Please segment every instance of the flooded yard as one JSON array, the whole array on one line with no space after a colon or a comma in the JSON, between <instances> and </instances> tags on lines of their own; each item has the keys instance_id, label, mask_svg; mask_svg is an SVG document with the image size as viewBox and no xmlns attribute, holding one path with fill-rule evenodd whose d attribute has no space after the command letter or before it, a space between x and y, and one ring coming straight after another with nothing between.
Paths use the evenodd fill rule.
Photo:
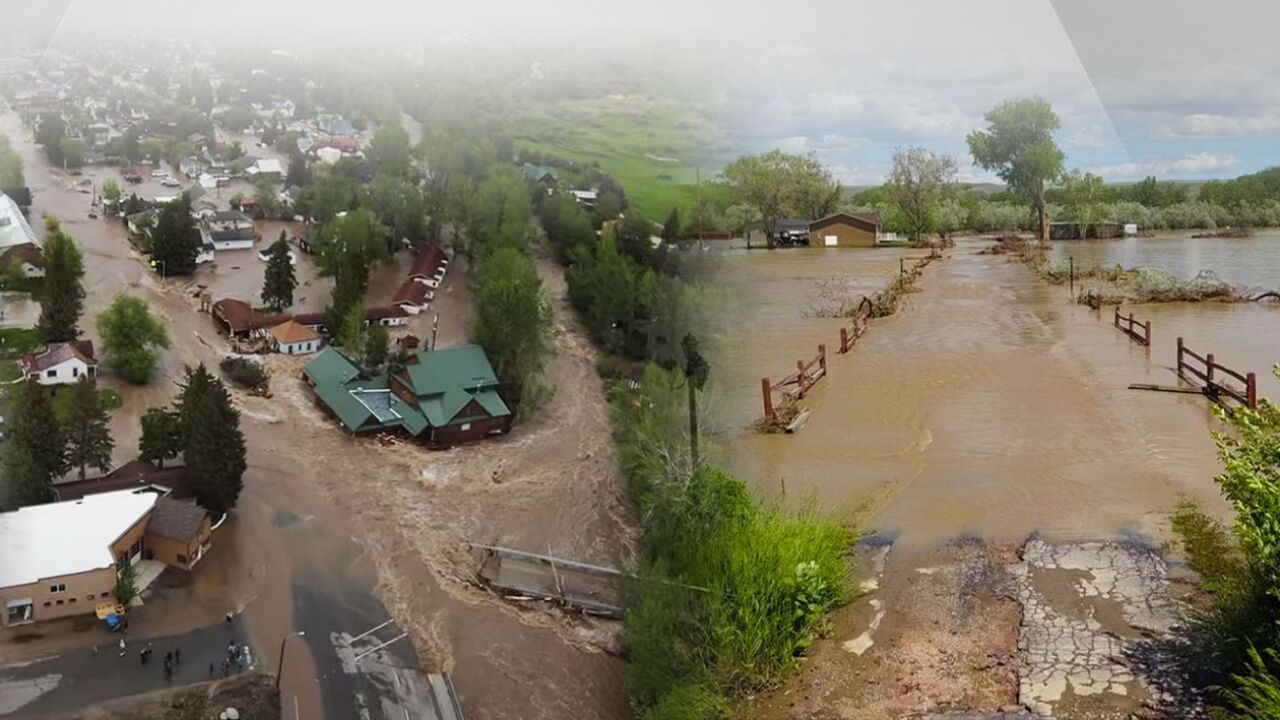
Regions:
<instances>
[{"instance_id":1,"label":"flooded yard","mask_svg":"<svg viewBox=\"0 0 1280 720\"><path fill-rule=\"evenodd\" d=\"M1053 257L1074 257L1077 267L1096 266L1152 267L1164 270L1180 278L1188 279L1205 270L1211 271L1226 281L1243 286L1276 289L1280 284L1280 228L1255 229L1248 238L1192 238L1204 230L1161 231L1148 238L1123 238L1103 240L1059 241L1052 243Z\"/></svg>"}]
</instances>

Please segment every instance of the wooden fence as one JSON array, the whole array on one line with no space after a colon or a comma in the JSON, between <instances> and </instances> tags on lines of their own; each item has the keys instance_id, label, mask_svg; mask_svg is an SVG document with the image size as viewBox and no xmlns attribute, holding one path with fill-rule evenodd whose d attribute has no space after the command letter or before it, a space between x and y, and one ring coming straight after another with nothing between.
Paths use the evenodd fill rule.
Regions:
<instances>
[{"instance_id":1,"label":"wooden fence","mask_svg":"<svg viewBox=\"0 0 1280 720\"><path fill-rule=\"evenodd\" d=\"M1221 403L1224 396L1231 398L1252 410L1257 409L1257 385L1256 374L1252 372L1242 374L1217 362L1213 353L1201 355L1187 348L1182 337L1177 337L1177 373L1180 377L1193 385L1199 385L1204 394ZM1223 376L1232 378L1243 384L1243 389L1238 389L1223 382Z\"/></svg>"},{"instance_id":2,"label":"wooden fence","mask_svg":"<svg viewBox=\"0 0 1280 720\"><path fill-rule=\"evenodd\" d=\"M1132 339L1145 346L1150 347L1151 343L1151 321L1139 322L1135 320L1133 313L1129 313L1127 317L1120 314L1118 305L1114 313L1113 325Z\"/></svg>"},{"instance_id":3,"label":"wooden fence","mask_svg":"<svg viewBox=\"0 0 1280 720\"><path fill-rule=\"evenodd\" d=\"M808 361L796 360L796 371L775 383L768 378L762 378L761 383L764 416L766 420L773 421L777 420L777 408L774 401L774 393L795 399L802 399L816 383L826 375L827 369L825 345L819 344L817 355Z\"/></svg>"}]
</instances>

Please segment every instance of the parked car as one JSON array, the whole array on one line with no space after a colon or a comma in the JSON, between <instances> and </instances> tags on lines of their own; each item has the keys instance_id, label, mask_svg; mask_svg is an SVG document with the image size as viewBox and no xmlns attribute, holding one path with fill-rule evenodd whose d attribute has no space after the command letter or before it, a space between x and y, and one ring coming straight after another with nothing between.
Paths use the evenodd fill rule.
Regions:
<instances>
[{"instance_id":1,"label":"parked car","mask_svg":"<svg viewBox=\"0 0 1280 720\"><path fill-rule=\"evenodd\" d=\"M161 180L161 185L165 187L181 187L180 181L175 178L171 176L166 176Z\"/></svg>"},{"instance_id":2,"label":"parked car","mask_svg":"<svg viewBox=\"0 0 1280 720\"><path fill-rule=\"evenodd\" d=\"M169 174L168 170L161 168L152 170L150 174L152 178L160 178L167 177Z\"/></svg>"},{"instance_id":3,"label":"parked car","mask_svg":"<svg viewBox=\"0 0 1280 720\"><path fill-rule=\"evenodd\" d=\"M140 184L143 180L141 175L135 172L125 172L122 176L125 181L131 184Z\"/></svg>"}]
</instances>

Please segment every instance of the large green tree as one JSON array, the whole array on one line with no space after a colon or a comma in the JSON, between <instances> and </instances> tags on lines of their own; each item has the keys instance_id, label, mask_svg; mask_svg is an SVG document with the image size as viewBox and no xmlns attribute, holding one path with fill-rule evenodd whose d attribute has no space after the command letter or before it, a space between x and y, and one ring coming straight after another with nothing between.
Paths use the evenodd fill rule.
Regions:
<instances>
[{"instance_id":1,"label":"large green tree","mask_svg":"<svg viewBox=\"0 0 1280 720\"><path fill-rule=\"evenodd\" d=\"M364 334L361 350L361 358L363 367L370 371L376 371L385 365L390 354L390 338L389 331L385 325L376 322L369 325Z\"/></svg>"},{"instance_id":2,"label":"large green tree","mask_svg":"<svg viewBox=\"0 0 1280 720\"><path fill-rule=\"evenodd\" d=\"M285 231L282 230L279 240L272 246L264 276L264 284L261 294L261 300L265 306L279 311L291 306L294 300L293 294L297 284Z\"/></svg>"},{"instance_id":3,"label":"large green tree","mask_svg":"<svg viewBox=\"0 0 1280 720\"><path fill-rule=\"evenodd\" d=\"M166 461L175 458L183 452L185 443L183 439L181 419L176 410L158 407L148 409L141 419L141 435L139 443L139 457L143 460L156 463L159 467L163 467Z\"/></svg>"},{"instance_id":4,"label":"large green tree","mask_svg":"<svg viewBox=\"0 0 1280 720\"><path fill-rule=\"evenodd\" d=\"M21 154L13 149L7 136L0 133L0 188L11 188L24 187L26 184L23 171L23 160Z\"/></svg>"},{"instance_id":5,"label":"large green tree","mask_svg":"<svg viewBox=\"0 0 1280 720\"><path fill-rule=\"evenodd\" d=\"M188 367L181 383L177 403L185 446L186 465L193 481L195 498L200 505L215 514L225 513L235 507L243 485L243 476L247 468L246 448L240 425L240 415L221 380L210 373L203 363L194 368Z\"/></svg>"},{"instance_id":6,"label":"large green tree","mask_svg":"<svg viewBox=\"0 0 1280 720\"><path fill-rule=\"evenodd\" d=\"M839 197L839 188L826 169L811 155L793 155L774 150L761 155L741 157L728 165L722 173L734 200L751 208L759 218L770 249L776 247L776 232L778 221L791 214L813 220L834 210Z\"/></svg>"},{"instance_id":7,"label":"large green tree","mask_svg":"<svg viewBox=\"0 0 1280 720\"><path fill-rule=\"evenodd\" d=\"M1037 212L1038 237L1043 241L1048 238L1048 218L1044 187L1062 175L1065 157L1054 141L1053 134L1060 128L1060 120L1047 101L1038 97L1004 101L986 114L987 129L972 131L966 139L976 164L985 169L994 171L1013 190L1031 201Z\"/></svg>"},{"instance_id":8,"label":"large green tree","mask_svg":"<svg viewBox=\"0 0 1280 720\"><path fill-rule=\"evenodd\" d=\"M85 480L87 467L92 466L103 472L109 469L114 443L108 428L108 413L102 404L94 381L82 375L75 385L71 397L70 412L63 427L67 450L67 461L70 466L78 469L80 479Z\"/></svg>"},{"instance_id":9,"label":"large green tree","mask_svg":"<svg viewBox=\"0 0 1280 720\"><path fill-rule=\"evenodd\" d=\"M48 343L73 341L79 337L78 323L83 310L85 294L81 281L84 275L83 257L73 238L63 231L56 219L51 216L46 216L47 229L43 255L45 267L44 290L41 300L41 311L36 326L37 333L42 341Z\"/></svg>"},{"instance_id":10,"label":"large green tree","mask_svg":"<svg viewBox=\"0 0 1280 720\"><path fill-rule=\"evenodd\" d=\"M1094 174L1075 171L1064 176L1064 205L1073 220L1080 225L1082 237L1087 237L1089 230L1103 219L1106 189L1104 179Z\"/></svg>"},{"instance_id":11,"label":"large green tree","mask_svg":"<svg viewBox=\"0 0 1280 720\"><path fill-rule=\"evenodd\" d=\"M549 330L550 314L540 280L531 259L514 248L502 248L494 252L483 261L475 282L475 302L477 315L473 333L477 343L484 347L499 377L518 398L534 383L541 372L547 334Z\"/></svg>"},{"instance_id":12,"label":"large green tree","mask_svg":"<svg viewBox=\"0 0 1280 720\"><path fill-rule=\"evenodd\" d=\"M157 271L165 276L191 274L196 269L196 261L202 242L198 231L194 226L191 215L191 201L188 193L182 193L179 198L164 205L159 211L155 226L151 232L151 258Z\"/></svg>"},{"instance_id":13,"label":"large green tree","mask_svg":"<svg viewBox=\"0 0 1280 720\"><path fill-rule=\"evenodd\" d=\"M51 496L51 482L68 470L66 447L63 431L56 417L49 391L33 378L19 385L9 419L9 452L16 464L11 466L10 492L19 494L29 502L41 502Z\"/></svg>"},{"instance_id":14,"label":"large green tree","mask_svg":"<svg viewBox=\"0 0 1280 720\"><path fill-rule=\"evenodd\" d=\"M163 322L151 315L145 299L126 295L117 295L110 306L98 316L97 323L108 365L125 380L134 384L143 384L149 381L154 371L160 349L168 347L169 341Z\"/></svg>"},{"instance_id":15,"label":"large green tree","mask_svg":"<svg viewBox=\"0 0 1280 720\"><path fill-rule=\"evenodd\" d=\"M380 175L401 178L407 176L411 167L412 156L409 136L406 130L398 125L379 127L374 133L366 150L366 155Z\"/></svg>"},{"instance_id":16,"label":"large green tree","mask_svg":"<svg viewBox=\"0 0 1280 720\"><path fill-rule=\"evenodd\" d=\"M533 211L527 187L512 168L505 166L494 166L469 199L465 217L465 240L464 251L477 258L503 247L511 247L524 252L528 247L533 216Z\"/></svg>"},{"instance_id":17,"label":"large green tree","mask_svg":"<svg viewBox=\"0 0 1280 720\"><path fill-rule=\"evenodd\" d=\"M891 172L885 187L897 221L911 239L917 243L938 227L938 210L955 180L956 164L950 157L936 155L923 148L914 147L895 150Z\"/></svg>"}]
</instances>

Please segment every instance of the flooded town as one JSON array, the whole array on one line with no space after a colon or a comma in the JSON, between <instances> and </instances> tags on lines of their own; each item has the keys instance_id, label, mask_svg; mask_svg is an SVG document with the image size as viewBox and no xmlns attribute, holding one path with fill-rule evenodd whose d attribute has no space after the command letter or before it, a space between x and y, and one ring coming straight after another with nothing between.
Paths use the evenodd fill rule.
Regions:
<instances>
[{"instance_id":1,"label":"flooded town","mask_svg":"<svg viewBox=\"0 0 1280 720\"><path fill-rule=\"evenodd\" d=\"M1242 77L1280 63L1264 40L1183 54L1145 39L1119 43L1113 28L1167 12L1165 35L1189 38L1214 22L1251 38L1280 13L1233 1L1214 8L1109 7L1100 2L854 3L847 7L649 8L686 19L659 31L639 10L586 5L414 8L383 0L335 21L324 2L226 3L200 28L145 0L135 14L93 2L15 9L0 36L0 718L62 720L344 719L931 720L1280 720L1280 323L1280 136L1268 122L1275 105ZM774 36L801 16L847 27L912 27L912 44L885 35L817 47L797 36L745 53L708 42L705 29ZM1008 42L971 62L964 38L994 33Z\"/></svg>"}]
</instances>

